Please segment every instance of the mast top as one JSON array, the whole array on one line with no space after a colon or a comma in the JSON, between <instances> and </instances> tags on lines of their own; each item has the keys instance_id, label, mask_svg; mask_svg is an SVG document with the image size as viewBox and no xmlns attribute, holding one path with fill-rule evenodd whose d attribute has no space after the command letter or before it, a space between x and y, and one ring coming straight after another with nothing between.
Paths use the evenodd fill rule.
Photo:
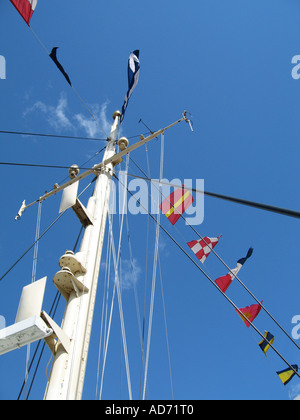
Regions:
<instances>
[{"instance_id":1,"label":"mast top","mask_svg":"<svg viewBox=\"0 0 300 420\"><path fill-rule=\"evenodd\" d=\"M121 115L121 112L118 110L114 112L113 117L114 121L116 118L117 117L121 117L122 113Z\"/></svg>"}]
</instances>

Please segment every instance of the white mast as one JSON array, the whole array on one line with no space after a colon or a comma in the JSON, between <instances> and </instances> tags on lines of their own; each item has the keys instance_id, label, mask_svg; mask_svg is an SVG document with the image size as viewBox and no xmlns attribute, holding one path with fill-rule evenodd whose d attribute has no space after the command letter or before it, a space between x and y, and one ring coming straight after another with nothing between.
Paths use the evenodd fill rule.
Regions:
<instances>
[{"instance_id":1,"label":"white mast","mask_svg":"<svg viewBox=\"0 0 300 420\"><path fill-rule=\"evenodd\" d=\"M82 263L86 270L86 274L79 278L87 289L88 293L73 290L69 295L62 326L62 330L71 340L70 351L66 352L62 345L59 346L54 357L52 368L45 395L45 400L81 400L90 338L99 271L110 193L113 164L106 165L97 179L94 192L88 203L87 211L92 218L93 224L86 227L79 252L83 255ZM114 123L111 129L110 137L103 160L107 160L115 154L115 147L120 116L120 112L115 112L114 117Z\"/></svg>"}]
</instances>

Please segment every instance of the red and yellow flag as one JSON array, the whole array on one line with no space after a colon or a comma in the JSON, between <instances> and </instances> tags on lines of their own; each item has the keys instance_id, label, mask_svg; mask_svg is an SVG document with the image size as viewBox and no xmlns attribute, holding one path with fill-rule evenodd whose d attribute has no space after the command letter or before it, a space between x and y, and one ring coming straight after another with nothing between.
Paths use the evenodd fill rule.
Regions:
<instances>
[{"instance_id":1,"label":"red and yellow flag","mask_svg":"<svg viewBox=\"0 0 300 420\"><path fill-rule=\"evenodd\" d=\"M262 306L261 308L262 301L261 304L256 304L240 309L243 315L241 315L237 310L237 312L240 316L244 322L247 327L248 328L249 328L251 324L259 314L262 308Z\"/></svg>"},{"instance_id":2,"label":"red and yellow flag","mask_svg":"<svg viewBox=\"0 0 300 420\"><path fill-rule=\"evenodd\" d=\"M186 210L192 204L194 200L190 192L186 190L180 188L175 191L161 203L160 208L165 215L171 223L174 226L181 216Z\"/></svg>"}]
</instances>

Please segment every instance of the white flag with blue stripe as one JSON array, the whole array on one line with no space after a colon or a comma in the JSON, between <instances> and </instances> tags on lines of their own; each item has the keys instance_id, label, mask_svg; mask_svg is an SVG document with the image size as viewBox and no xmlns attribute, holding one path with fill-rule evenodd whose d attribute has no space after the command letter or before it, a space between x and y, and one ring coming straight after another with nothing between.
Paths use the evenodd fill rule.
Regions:
<instances>
[{"instance_id":1,"label":"white flag with blue stripe","mask_svg":"<svg viewBox=\"0 0 300 420\"><path fill-rule=\"evenodd\" d=\"M123 121L128 103L130 97L138 82L139 78L140 65L139 56L139 50L134 50L130 55L128 63L128 91L125 97L124 102L122 109L122 113L120 121L121 124Z\"/></svg>"}]
</instances>

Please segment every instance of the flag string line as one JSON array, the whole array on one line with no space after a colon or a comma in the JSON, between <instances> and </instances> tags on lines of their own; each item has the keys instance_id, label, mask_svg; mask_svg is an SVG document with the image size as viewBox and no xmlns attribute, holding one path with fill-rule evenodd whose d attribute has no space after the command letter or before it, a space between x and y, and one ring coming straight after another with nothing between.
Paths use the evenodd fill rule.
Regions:
<instances>
[{"instance_id":1,"label":"flag string line","mask_svg":"<svg viewBox=\"0 0 300 420\"><path fill-rule=\"evenodd\" d=\"M167 346L169 362L169 368L170 378L172 397L174 400L174 395L172 379L172 375L170 355L168 340L166 320L166 315L165 318L165 327ZM145 145L146 153L147 168L148 174L148 178L151 178L150 170L150 166L149 162L147 145ZM179 231L175 225L174 228L178 234L184 241L184 237L180 231ZM163 287L162 278L161 277L161 282L162 300L164 305ZM143 332L145 328L145 302L144 303L144 309L143 328ZM142 350L141 373L141 380L142 382L143 353L143 346ZM158 263L160 271L160 276L162 276L159 253L158 255ZM150 192L149 197L154 203L158 205L158 203L153 197ZM146 264L145 277L147 274L147 260L148 252L146 249ZM149 222L147 224L147 249L148 247L148 240L149 226ZM130 158L133 163L144 173L143 171L134 160ZM141 388L140 390L140 395L139 399L141 399ZM162 175L160 175L160 179L162 179ZM146 281L145 283L145 291L146 289ZM147 220L149 221L149 216ZM207 273L209 271L206 269ZM146 300L144 296L144 301ZM141 387L141 382L139 386ZM116 171L119 172L121 171Z\"/></svg>"},{"instance_id":2,"label":"flag string line","mask_svg":"<svg viewBox=\"0 0 300 420\"><path fill-rule=\"evenodd\" d=\"M224 297L235 309L241 317L243 319L245 319L245 315L241 311L229 297L225 294L222 291L218 286L202 268L198 264L184 249L176 240L157 220L143 205L140 200L136 198L134 194L120 181L118 177L114 173L114 176L117 180L137 202L146 212L159 226L165 233L175 244L186 256L201 272L210 282ZM300 378L300 374L296 371L274 346L274 345L270 343L254 324L248 318L247 321L252 328L259 334L261 338L267 342L267 343L292 371Z\"/></svg>"},{"instance_id":3,"label":"flag string line","mask_svg":"<svg viewBox=\"0 0 300 420\"><path fill-rule=\"evenodd\" d=\"M276 372L278 375L278 368L275 364L274 360L271 359L273 358L267 357L267 353L263 352L261 354L264 358L269 366L271 371ZM251 330L250 329L249 333L253 342L257 344L256 338L254 334L256 334Z\"/></svg>"},{"instance_id":4,"label":"flag string line","mask_svg":"<svg viewBox=\"0 0 300 420\"><path fill-rule=\"evenodd\" d=\"M186 243L186 240L184 236L181 232L177 227L176 224L173 227L173 228L177 233L180 238ZM167 200L172 207L172 203L168 200L168 197L165 197L163 193L155 186L157 185L153 185L159 192L161 196ZM159 204L151 194L150 192L149 197L157 206ZM132 159L131 158L132 163L134 163L141 172L144 173L144 172L136 162ZM205 272L211 276L209 277L213 277L211 272L206 268L208 267L203 268Z\"/></svg>"},{"instance_id":5,"label":"flag string line","mask_svg":"<svg viewBox=\"0 0 300 420\"><path fill-rule=\"evenodd\" d=\"M229 267L216 252L215 250L211 248L210 244L207 244L203 237L187 222L187 221L182 214L181 216L186 223L197 235L206 244L222 263L229 271L238 281L242 286L253 298L276 324L293 343L300 351L300 348L294 340L290 336L285 330L278 322L270 313L266 308L255 296L246 286L240 279ZM134 177L145 180L149 182L156 188L157 188L153 182L159 182L159 181L148 178L144 172L131 157L130 160L139 168L141 172L145 174L146 178L135 175L128 174L128 176ZM186 187L187 190L191 190L198 193L205 193L205 192L195 189ZM168 185L179 188L179 186L174 184L167 183L161 182L163 184ZM54 166L57 168L63 168L65 167L59 166ZM43 167L47 167L50 165L43 165ZM40 165L29 165L32 166L42 166ZM207 194L213 194L211 193L206 193ZM9 164L8 162L4 164ZM173 204L169 202L171 205Z\"/></svg>"},{"instance_id":6,"label":"flag string line","mask_svg":"<svg viewBox=\"0 0 300 420\"><path fill-rule=\"evenodd\" d=\"M300 348L296 342L292 338L282 326L272 315L267 309L239 278L238 275L233 272L226 263L212 247L205 240L196 230L193 226L189 224L185 217L181 214L182 218L185 222L193 231L209 248L212 252L226 268L229 272L240 284L247 292L261 307L264 311L273 321L295 346L300 350ZM155 185L151 179L136 176L136 178L140 178L144 180L148 181L161 193L162 197L168 201L174 209L176 211L172 204L160 191ZM146 176L146 175L136 162L134 162L132 158L130 158L135 165L139 168L142 173ZM183 188L180 186L161 182L163 184L168 185L179 188ZM185 187L186 190L194 190L199 193L199 190L192 189ZM206 192L201 191L202 194ZM131 177L132 175L127 174ZM160 181L154 180L158 182Z\"/></svg>"}]
</instances>

